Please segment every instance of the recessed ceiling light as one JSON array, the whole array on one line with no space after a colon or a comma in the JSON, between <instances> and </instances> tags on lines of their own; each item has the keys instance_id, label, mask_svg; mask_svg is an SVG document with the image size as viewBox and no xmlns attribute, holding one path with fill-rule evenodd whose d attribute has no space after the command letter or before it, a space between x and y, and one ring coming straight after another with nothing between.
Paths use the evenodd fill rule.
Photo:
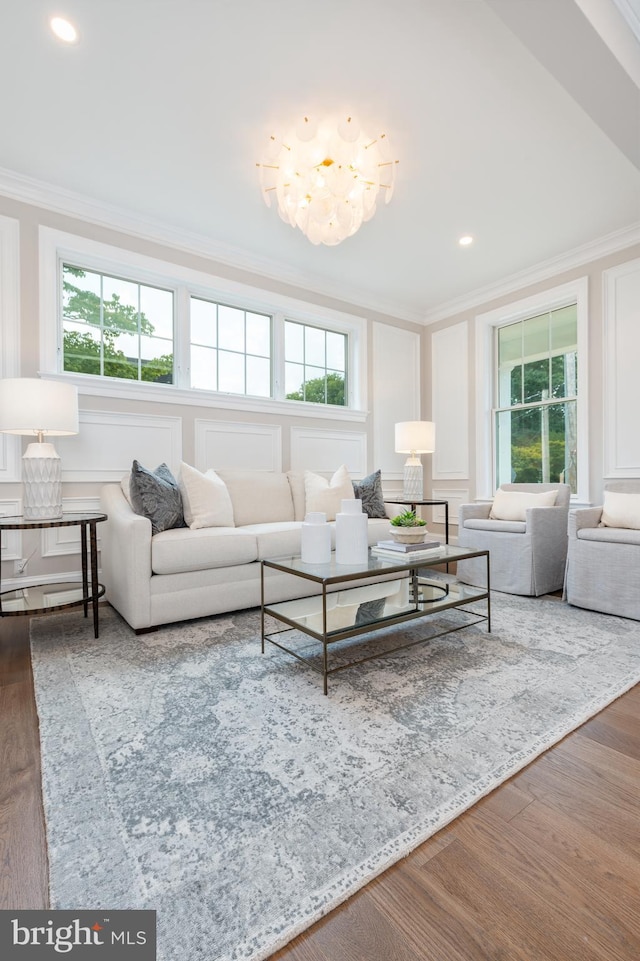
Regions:
<instances>
[{"instance_id":1,"label":"recessed ceiling light","mask_svg":"<svg viewBox=\"0 0 640 961\"><path fill-rule=\"evenodd\" d=\"M67 43L73 43L77 41L78 37L78 32L72 23L63 17L51 17L50 26L54 34L61 40Z\"/></svg>"},{"instance_id":2,"label":"recessed ceiling light","mask_svg":"<svg viewBox=\"0 0 640 961\"><path fill-rule=\"evenodd\" d=\"M467 235L460 237L458 242L460 246L468 246L472 244L474 240L473 236Z\"/></svg>"}]
</instances>

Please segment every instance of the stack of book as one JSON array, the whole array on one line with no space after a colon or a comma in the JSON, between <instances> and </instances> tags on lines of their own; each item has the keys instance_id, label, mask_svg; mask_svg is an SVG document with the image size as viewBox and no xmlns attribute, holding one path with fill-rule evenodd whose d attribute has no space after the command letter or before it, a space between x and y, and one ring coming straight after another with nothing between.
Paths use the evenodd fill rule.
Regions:
<instances>
[{"instance_id":1,"label":"stack of book","mask_svg":"<svg viewBox=\"0 0 640 961\"><path fill-rule=\"evenodd\" d=\"M417 544L409 544L401 543L391 540L387 540L379 541L376 546L371 548L372 555L387 558L397 558L400 556L418 560L432 558L440 554L444 554L444 548L439 541L430 539Z\"/></svg>"}]
</instances>

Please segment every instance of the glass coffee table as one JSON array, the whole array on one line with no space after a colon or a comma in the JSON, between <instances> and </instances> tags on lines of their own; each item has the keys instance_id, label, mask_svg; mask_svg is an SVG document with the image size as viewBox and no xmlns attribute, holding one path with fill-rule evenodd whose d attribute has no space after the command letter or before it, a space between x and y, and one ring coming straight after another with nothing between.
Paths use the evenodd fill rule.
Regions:
<instances>
[{"instance_id":1,"label":"glass coffee table","mask_svg":"<svg viewBox=\"0 0 640 961\"><path fill-rule=\"evenodd\" d=\"M431 559L417 561L402 555L397 560L377 557L369 553L367 563L360 565L337 564L333 553L329 563L317 565L303 563L299 556L266 559L261 562L261 641L263 654L267 642L290 654L322 674L324 694L328 694L328 675L464 628L481 621L486 622L487 632L491 631L489 551L446 546ZM379 650L371 650L376 630L431 616L435 613L458 608L469 617L462 623L451 623L424 638L414 639ZM292 600L272 603L267 599L269 570L310 582L310 594ZM487 587L483 588L460 583L454 576L435 569L463 559L482 556L486 559ZM359 635L372 635L366 639L367 652L347 661L330 663L329 653L333 644ZM305 643L295 648L281 637L291 632ZM283 625L276 630L267 630L268 617ZM482 613L467 606L485 600Z\"/></svg>"}]
</instances>

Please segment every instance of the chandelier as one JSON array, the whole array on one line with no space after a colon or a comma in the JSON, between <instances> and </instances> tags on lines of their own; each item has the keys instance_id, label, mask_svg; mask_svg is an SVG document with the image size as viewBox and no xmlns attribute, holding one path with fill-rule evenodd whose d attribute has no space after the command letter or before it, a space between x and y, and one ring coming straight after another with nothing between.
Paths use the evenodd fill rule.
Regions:
<instances>
[{"instance_id":1,"label":"chandelier","mask_svg":"<svg viewBox=\"0 0 640 961\"><path fill-rule=\"evenodd\" d=\"M389 202L393 193L396 161L392 158L388 140L384 133L374 138L364 132L354 118L328 119L318 123L305 116L299 123L282 138L271 135L262 162L257 164L261 189L267 206L271 206L272 196L276 197L280 217L294 228L298 227L313 244L335 245L356 233L362 223L374 217L379 191L384 191L385 203Z\"/></svg>"}]
</instances>

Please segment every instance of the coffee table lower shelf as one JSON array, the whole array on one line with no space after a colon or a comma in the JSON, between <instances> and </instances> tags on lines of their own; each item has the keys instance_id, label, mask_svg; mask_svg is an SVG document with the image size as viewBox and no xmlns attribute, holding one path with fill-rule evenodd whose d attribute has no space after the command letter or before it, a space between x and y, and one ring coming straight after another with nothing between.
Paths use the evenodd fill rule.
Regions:
<instances>
[{"instance_id":1,"label":"coffee table lower shelf","mask_svg":"<svg viewBox=\"0 0 640 961\"><path fill-rule=\"evenodd\" d=\"M340 589L344 580L329 576L309 578L322 586L319 593L293 600L270 604L265 602L264 567L274 567L299 577L306 575L277 561L264 561L262 575L261 640L263 654L267 642L299 660L323 676L323 691L327 695L329 675L466 628L480 622L486 622L487 632L491 631L489 589L459 583L454 576L434 571L405 570L383 580L379 580L381 571L371 571L365 582L350 581L346 589ZM339 642L365 635L368 648L376 644L375 632L452 609L459 609L466 617L462 623L449 624L426 636L374 650L339 663L330 663L331 647ZM285 642L282 636L292 633L298 642L297 649ZM486 600L486 614L468 607ZM283 625L276 630L267 629L268 617ZM371 579L377 572L378 580Z\"/></svg>"}]
</instances>

